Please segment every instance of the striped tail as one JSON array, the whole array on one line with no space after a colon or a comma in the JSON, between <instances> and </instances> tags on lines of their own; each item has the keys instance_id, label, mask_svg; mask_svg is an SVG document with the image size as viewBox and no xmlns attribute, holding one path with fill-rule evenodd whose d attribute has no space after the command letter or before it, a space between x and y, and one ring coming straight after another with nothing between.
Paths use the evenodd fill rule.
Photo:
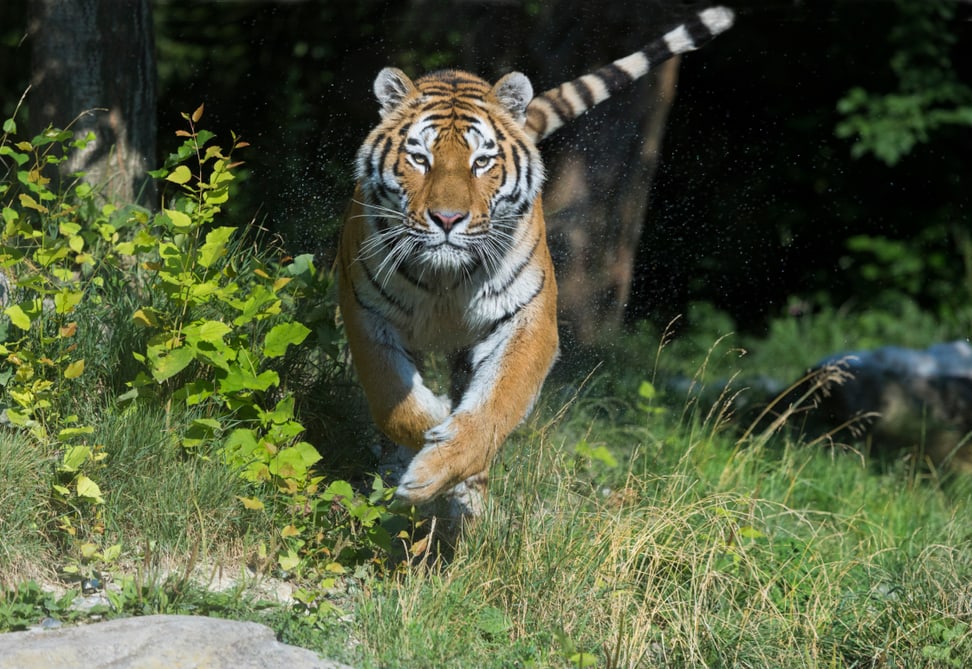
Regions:
<instances>
[{"instance_id":1,"label":"striped tail","mask_svg":"<svg viewBox=\"0 0 972 669\"><path fill-rule=\"evenodd\" d=\"M733 11L724 6L715 6L704 10L639 51L541 94L532 99L527 108L526 132L536 144L565 124L616 93L663 62L676 55L696 50L732 26L734 19Z\"/></svg>"}]
</instances>

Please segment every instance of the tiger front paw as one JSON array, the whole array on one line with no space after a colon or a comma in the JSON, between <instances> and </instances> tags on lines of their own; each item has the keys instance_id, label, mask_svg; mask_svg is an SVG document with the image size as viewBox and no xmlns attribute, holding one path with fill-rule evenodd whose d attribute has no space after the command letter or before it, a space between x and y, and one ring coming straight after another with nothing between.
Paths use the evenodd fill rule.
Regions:
<instances>
[{"instance_id":1,"label":"tiger front paw","mask_svg":"<svg viewBox=\"0 0 972 669\"><path fill-rule=\"evenodd\" d=\"M462 479L451 468L450 459L445 451L447 447L441 443L426 446L415 455L399 482L396 493L399 499L416 506L427 503L447 490Z\"/></svg>"},{"instance_id":2,"label":"tiger front paw","mask_svg":"<svg viewBox=\"0 0 972 669\"><path fill-rule=\"evenodd\" d=\"M399 499L414 505L420 505L426 503L445 492L468 476L466 459L470 450L475 448L472 444L464 444L465 448L460 447L460 442L469 441L461 439L462 430L452 417L425 433L426 444L414 457L399 482L396 494Z\"/></svg>"}]
</instances>

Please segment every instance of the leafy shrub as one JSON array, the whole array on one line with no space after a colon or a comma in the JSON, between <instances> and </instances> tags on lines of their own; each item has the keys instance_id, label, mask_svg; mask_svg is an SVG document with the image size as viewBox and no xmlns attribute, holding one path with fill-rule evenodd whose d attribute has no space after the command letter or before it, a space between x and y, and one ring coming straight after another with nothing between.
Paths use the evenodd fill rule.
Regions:
<instances>
[{"instance_id":1,"label":"leafy shrub","mask_svg":"<svg viewBox=\"0 0 972 669\"><path fill-rule=\"evenodd\" d=\"M76 139L70 131L50 129L29 141L15 141L16 122L7 120L0 142L0 160L7 170L0 180L0 210L4 226L0 239L0 282L5 289L0 322L0 399L8 425L31 436L42 453L58 454L51 487L54 523L70 546L74 567L117 560L123 548L105 539L103 473L110 452L93 438L100 411L123 412L131 405L157 407L166 413L167 448L181 449L187 459L215 453L240 476L249 492L238 497L246 513L268 515L277 532L263 541L261 550L282 572L302 574L312 586L303 599L309 605L350 566L382 563L393 541L383 526L391 493L377 481L366 495L340 479L326 483L316 466L321 454L305 437L295 393L284 381L326 382L322 370L343 370L329 275L316 269L311 256L288 257L254 231L220 224L246 143L234 136L227 150L214 143L214 133L196 127L204 109L183 115L189 129L178 132L183 142L154 175L169 189L159 213L101 202L99 191L77 175L57 190L46 170L63 162L68 152L83 148L91 137Z\"/></svg>"}]
</instances>

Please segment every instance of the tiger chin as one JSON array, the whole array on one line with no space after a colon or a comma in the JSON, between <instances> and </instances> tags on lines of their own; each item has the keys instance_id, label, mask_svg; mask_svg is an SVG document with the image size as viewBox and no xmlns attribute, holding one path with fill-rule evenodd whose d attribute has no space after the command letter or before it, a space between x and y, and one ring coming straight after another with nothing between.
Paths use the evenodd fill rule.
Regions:
<instances>
[{"instance_id":1,"label":"tiger chin","mask_svg":"<svg viewBox=\"0 0 972 669\"><path fill-rule=\"evenodd\" d=\"M418 506L448 493L460 499L467 513L475 513L485 493L489 466L506 437L528 415L558 354L557 290L540 199L545 170L536 144L558 128L676 54L693 50L732 25L733 13L722 6L705 10L635 53L536 97L528 77L513 71L492 84L472 74L455 70L431 73L414 81L398 68L382 69L373 84L382 117L356 154L357 183L338 247L339 304L352 358L376 425L394 442L415 452L398 484L397 497ZM422 371L424 357L434 353L445 355L451 370L451 390L445 398L427 387Z\"/></svg>"}]
</instances>

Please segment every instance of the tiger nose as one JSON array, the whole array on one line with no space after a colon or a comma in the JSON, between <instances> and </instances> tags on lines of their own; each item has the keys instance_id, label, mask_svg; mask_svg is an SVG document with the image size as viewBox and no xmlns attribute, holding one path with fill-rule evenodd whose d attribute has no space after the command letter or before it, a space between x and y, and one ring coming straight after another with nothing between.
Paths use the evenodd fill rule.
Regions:
<instances>
[{"instance_id":1,"label":"tiger nose","mask_svg":"<svg viewBox=\"0 0 972 669\"><path fill-rule=\"evenodd\" d=\"M448 233L456 223L465 218L467 214L465 212L443 211L435 211L429 210L428 214L432 221L446 232Z\"/></svg>"}]
</instances>

